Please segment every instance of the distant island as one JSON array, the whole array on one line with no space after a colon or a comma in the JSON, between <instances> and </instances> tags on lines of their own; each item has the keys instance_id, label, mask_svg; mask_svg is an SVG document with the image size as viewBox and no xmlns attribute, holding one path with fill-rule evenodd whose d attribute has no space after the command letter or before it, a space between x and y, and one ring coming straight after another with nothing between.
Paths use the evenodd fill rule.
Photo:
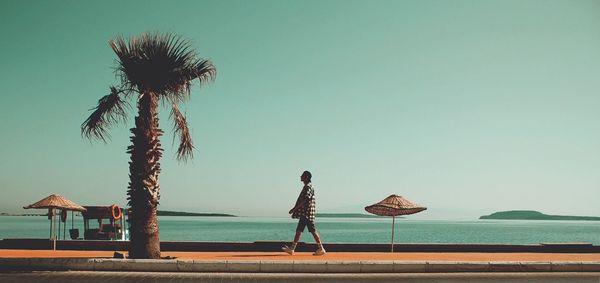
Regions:
<instances>
[{"instance_id":1,"label":"distant island","mask_svg":"<svg viewBox=\"0 0 600 283\"><path fill-rule=\"evenodd\" d=\"M600 217L584 216L571 216L551 215L547 215L537 211L525 210L518 211L507 211L497 212L490 215L481 216L479 219L486 219L509 220L579 220L596 221L600 221Z\"/></svg>"},{"instance_id":2,"label":"distant island","mask_svg":"<svg viewBox=\"0 0 600 283\"><path fill-rule=\"evenodd\" d=\"M158 210L157 213L158 216L206 216L211 217L215 216L226 217L237 217L236 215L217 213L196 213L186 212L168 211L164 211Z\"/></svg>"},{"instance_id":3,"label":"distant island","mask_svg":"<svg viewBox=\"0 0 600 283\"><path fill-rule=\"evenodd\" d=\"M382 216L379 216L366 214L354 213L318 213L317 212L316 217L329 218L378 218Z\"/></svg>"},{"instance_id":4,"label":"distant island","mask_svg":"<svg viewBox=\"0 0 600 283\"><path fill-rule=\"evenodd\" d=\"M2 212L1 214L0 212L0 216L47 216L47 214L22 214L6 213Z\"/></svg>"}]
</instances>

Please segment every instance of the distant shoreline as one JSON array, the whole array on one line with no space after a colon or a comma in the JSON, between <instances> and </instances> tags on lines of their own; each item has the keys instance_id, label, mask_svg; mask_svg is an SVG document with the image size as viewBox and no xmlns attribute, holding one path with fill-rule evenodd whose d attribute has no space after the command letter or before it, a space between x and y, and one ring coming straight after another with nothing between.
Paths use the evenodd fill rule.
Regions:
<instances>
[{"instance_id":1,"label":"distant shoreline","mask_svg":"<svg viewBox=\"0 0 600 283\"><path fill-rule=\"evenodd\" d=\"M162 211L161 210L157 211L157 216L194 216L215 217L237 217L239 216L229 214L219 213L195 213L189 212L167 211ZM0 213L0 216L47 216L47 214L20 214L4 213Z\"/></svg>"},{"instance_id":2,"label":"distant shoreline","mask_svg":"<svg viewBox=\"0 0 600 283\"><path fill-rule=\"evenodd\" d=\"M554 215L547 215L537 211L525 210L518 211L503 211L490 214L479 217L479 219L504 220L557 220L580 221L600 221L600 217L586 216L576 216Z\"/></svg>"},{"instance_id":3,"label":"distant shoreline","mask_svg":"<svg viewBox=\"0 0 600 283\"><path fill-rule=\"evenodd\" d=\"M20 214L4 213L0 213L0 216L47 216L47 214Z\"/></svg>"},{"instance_id":4,"label":"distant shoreline","mask_svg":"<svg viewBox=\"0 0 600 283\"><path fill-rule=\"evenodd\" d=\"M317 212L316 217L325 218L380 218L381 216L365 214L357 213L318 213Z\"/></svg>"},{"instance_id":5,"label":"distant shoreline","mask_svg":"<svg viewBox=\"0 0 600 283\"><path fill-rule=\"evenodd\" d=\"M164 211L158 210L157 213L158 216L195 216L216 217L237 217L239 216L229 214L219 213L196 213L188 212L168 211Z\"/></svg>"}]
</instances>

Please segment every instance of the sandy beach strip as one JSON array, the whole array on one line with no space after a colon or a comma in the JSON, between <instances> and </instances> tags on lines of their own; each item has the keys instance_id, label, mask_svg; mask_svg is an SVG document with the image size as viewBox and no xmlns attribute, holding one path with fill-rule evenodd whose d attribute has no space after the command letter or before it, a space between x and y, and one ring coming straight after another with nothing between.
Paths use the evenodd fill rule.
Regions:
<instances>
[{"instance_id":1,"label":"sandy beach strip","mask_svg":"<svg viewBox=\"0 0 600 283\"><path fill-rule=\"evenodd\" d=\"M392 260L399 261L488 261L492 262L499 261L530 261L534 262L547 261L600 261L600 253L481 253L388 253L358 252L334 252L321 256L314 256L310 253L300 252L292 256L277 252L162 252L163 257L169 256L181 259L206 260L292 260L321 261L363 261L367 260L380 261ZM114 252L108 251L46 250L0 250L0 258L112 258Z\"/></svg>"}]
</instances>

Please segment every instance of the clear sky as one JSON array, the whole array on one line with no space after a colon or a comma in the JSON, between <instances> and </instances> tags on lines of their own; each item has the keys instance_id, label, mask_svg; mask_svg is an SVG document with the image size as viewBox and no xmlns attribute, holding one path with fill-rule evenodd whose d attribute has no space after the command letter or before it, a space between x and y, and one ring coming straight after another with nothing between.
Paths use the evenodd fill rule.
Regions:
<instances>
[{"instance_id":1,"label":"clear sky","mask_svg":"<svg viewBox=\"0 0 600 283\"><path fill-rule=\"evenodd\" d=\"M313 171L318 212L359 212L393 192L430 208L414 218L470 219L499 210L532 209L551 214L600 215L600 1L475 1L364 1L342 0L308 1L38 1L5 0L0 2L0 211L13 212L54 192L85 205L125 204L128 179L128 157L125 152L134 112L127 124L113 126L108 144L83 140L78 129L100 97L108 93L108 86L117 82L113 70L116 57L107 42L116 35L131 36L147 31L174 32L190 39L200 56L211 59L219 70L216 82L204 89L194 88L191 101L182 108L187 114L197 149L194 160L184 165L176 161L167 109L162 109L161 124L168 133L163 138L165 153L162 163L160 209L229 213L254 216L286 216L302 186L298 178L303 170Z\"/></svg>"}]
</instances>

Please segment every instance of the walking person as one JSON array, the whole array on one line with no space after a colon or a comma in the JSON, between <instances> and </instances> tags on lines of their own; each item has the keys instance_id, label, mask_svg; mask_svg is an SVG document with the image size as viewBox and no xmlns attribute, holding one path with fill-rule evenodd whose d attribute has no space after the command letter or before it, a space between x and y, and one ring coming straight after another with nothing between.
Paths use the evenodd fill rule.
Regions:
<instances>
[{"instance_id":1,"label":"walking person","mask_svg":"<svg viewBox=\"0 0 600 283\"><path fill-rule=\"evenodd\" d=\"M312 234L317 244L318 248L312 255L324 255L326 252L321 242L320 236L315 227L315 216L316 212L315 205L314 189L311 182L312 174L308 171L304 171L301 176L301 180L304 184L302 191L299 195L295 205L289 212L294 219L299 219L294 240L291 246L283 246L282 250L291 255L294 255L295 249L303 231L304 231L307 226L309 231Z\"/></svg>"}]
</instances>

